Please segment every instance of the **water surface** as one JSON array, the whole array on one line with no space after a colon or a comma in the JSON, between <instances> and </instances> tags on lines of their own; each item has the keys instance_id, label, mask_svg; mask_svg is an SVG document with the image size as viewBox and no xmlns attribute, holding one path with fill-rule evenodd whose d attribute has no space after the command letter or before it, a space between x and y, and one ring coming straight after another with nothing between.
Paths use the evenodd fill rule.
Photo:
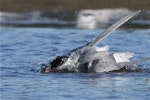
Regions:
<instances>
[{"instance_id":1,"label":"water surface","mask_svg":"<svg viewBox=\"0 0 150 100\"><path fill-rule=\"evenodd\" d=\"M35 71L40 69L40 63L47 63L51 59L58 55L66 54L69 51L75 48L85 44L100 34L104 29L87 30L83 30L72 28L21 28L1 27L0 32L0 49L1 87L1 99L4 100L61 100L78 100L76 99L85 100L96 100L103 99L107 100L111 99L118 100L131 100L135 99L140 100L146 100L150 99L150 72L146 71L138 72L120 72L98 73L57 73L43 74ZM99 46L107 45L111 46L110 50L116 52L126 51L130 51L136 53L132 60L133 61L144 58L150 57L150 29L119 29L112 33L112 34L99 44ZM150 69L150 61L146 61L140 64L141 69Z\"/></svg>"}]
</instances>

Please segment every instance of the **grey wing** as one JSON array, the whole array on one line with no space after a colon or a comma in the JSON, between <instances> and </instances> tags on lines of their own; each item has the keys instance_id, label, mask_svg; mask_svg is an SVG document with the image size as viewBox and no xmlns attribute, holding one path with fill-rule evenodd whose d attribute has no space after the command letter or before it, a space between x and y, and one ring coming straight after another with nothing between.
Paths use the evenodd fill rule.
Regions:
<instances>
[{"instance_id":1,"label":"grey wing","mask_svg":"<svg viewBox=\"0 0 150 100\"><path fill-rule=\"evenodd\" d=\"M88 44L87 46L92 47L96 46L98 43L108 36L108 35L119 27L130 19L142 11L140 10L133 12L129 14L122 18L112 25L105 31L95 39L89 43Z\"/></svg>"},{"instance_id":2,"label":"grey wing","mask_svg":"<svg viewBox=\"0 0 150 100\"><path fill-rule=\"evenodd\" d=\"M80 54L84 52L84 51L89 49L95 46L101 41L108 36L108 35L119 27L127 21L142 11L140 10L138 10L138 11L130 13L130 14L122 18L112 25L105 31L97 37L97 38L85 45L80 47L73 50L68 54L71 54L73 52L79 53Z\"/></svg>"}]
</instances>

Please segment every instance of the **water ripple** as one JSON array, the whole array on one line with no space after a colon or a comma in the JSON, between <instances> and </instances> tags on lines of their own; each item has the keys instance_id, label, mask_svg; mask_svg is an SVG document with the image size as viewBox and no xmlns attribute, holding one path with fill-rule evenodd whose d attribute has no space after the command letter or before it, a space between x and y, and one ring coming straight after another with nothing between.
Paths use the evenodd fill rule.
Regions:
<instances>
[{"instance_id":1,"label":"water ripple","mask_svg":"<svg viewBox=\"0 0 150 100\"><path fill-rule=\"evenodd\" d=\"M49 28L6 28L2 28L0 33L2 42L0 44L0 62L1 88L2 94L1 98L4 99L24 100L31 99L51 99L55 98L56 100L65 99L84 99L88 97L90 99L114 99L118 100L123 99L146 99L150 98L149 94L150 90L150 73L145 71L150 69L150 61L145 61L140 68L144 71L134 72L120 72L98 73L57 73L43 74L39 72L41 62L42 63L48 63L48 61L58 55L66 54L69 51L77 47L85 44L92 39L97 36L103 31L103 29L97 30L89 30L71 29L63 28L65 29ZM146 58L150 57L150 48L150 39L149 30L143 30L139 29L131 32L120 29L111 34L108 38L101 42L100 46L105 45L110 45L112 51L130 51L135 53L135 58L133 59L137 60L142 58Z\"/></svg>"}]
</instances>

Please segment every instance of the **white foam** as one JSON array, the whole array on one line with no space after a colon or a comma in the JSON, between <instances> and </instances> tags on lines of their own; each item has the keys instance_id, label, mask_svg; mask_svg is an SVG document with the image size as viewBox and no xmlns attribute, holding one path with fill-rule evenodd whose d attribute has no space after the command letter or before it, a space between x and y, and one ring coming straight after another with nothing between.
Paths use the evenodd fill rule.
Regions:
<instances>
[{"instance_id":1,"label":"white foam","mask_svg":"<svg viewBox=\"0 0 150 100\"><path fill-rule=\"evenodd\" d=\"M40 24L66 24L70 23L68 21L58 20L57 18L55 19L49 18L51 17L43 16L43 13L39 11L32 11L34 12L22 13L14 13L4 12L0 12L0 24L3 25L3 24L6 25L4 24L19 25L25 25Z\"/></svg>"},{"instance_id":2,"label":"white foam","mask_svg":"<svg viewBox=\"0 0 150 100\"><path fill-rule=\"evenodd\" d=\"M77 26L78 28L93 29L98 27L98 24L105 24L112 23L117 20L130 13L131 11L127 9L123 8L119 9L100 9L94 10L90 9L86 10L81 10L79 13L77 20Z\"/></svg>"},{"instance_id":3,"label":"white foam","mask_svg":"<svg viewBox=\"0 0 150 100\"><path fill-rule=\"evenodd\" d=\"M119 8L117 9L96 9L92 10L94 9L89 9L81 10L78 15L77 18L76 22L76 26L77 28L86 29L93 29L103 27L109 26L111 24L115 22L119 19L133 11L130 10L125 8ZM150 24L150 11L148 10L144 10L139 17L135 19L131 21L130 20L130 24L139 25L145 25L149 26Z\"/></svg>"}]
</instances>

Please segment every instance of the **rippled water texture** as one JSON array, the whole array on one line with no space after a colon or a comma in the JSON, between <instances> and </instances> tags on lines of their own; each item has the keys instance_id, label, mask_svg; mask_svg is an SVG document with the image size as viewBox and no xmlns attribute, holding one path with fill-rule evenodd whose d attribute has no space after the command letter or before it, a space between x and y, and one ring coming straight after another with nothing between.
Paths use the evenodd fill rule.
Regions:
<instances>
[{"instance_id":1,"label":"rippled water texture","mask_svg":"<svg viewBox=\"0 0 150 100\"><path fill-rule=\"evenodd\" d=\"M1 86L1 100L68 100L79 100L77 99L86 100L84 99L95 100L103 99L108 100L108 99L121 100L150 100L150 72L120 72L98 73L57 73L43 74L39 72L34 72L36 71L32 69L39 69L39 63L47 63L51 59L58 55L65 54L69 51L77 47L85 44L100 34L104 29L90 30L84 30L69 28L57 29L59 28L8 28L0 28L0 48ZM136 60L150 57L150 29L119 29L113 33L103 41L101 42L100 46L107 45L111 45L111 51L130 51L135 53L135 57L131 60ZM142 68L150 69L150 61L146 61L140 64Z\"/></svg>"}]
</instances>

